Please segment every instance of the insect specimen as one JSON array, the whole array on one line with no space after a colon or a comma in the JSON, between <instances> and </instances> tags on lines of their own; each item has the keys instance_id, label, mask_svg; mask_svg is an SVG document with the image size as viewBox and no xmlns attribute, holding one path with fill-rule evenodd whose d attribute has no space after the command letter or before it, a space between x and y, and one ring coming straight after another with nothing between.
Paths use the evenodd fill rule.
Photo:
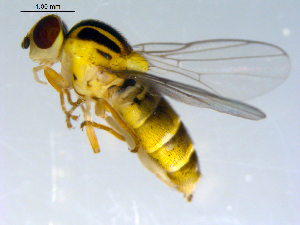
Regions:
<instances>
[{"instance_id":1,"label":"insect specimen","mask_svg":"<svg viewBox=\"0 0 300 225\"><path fill-rule=\"evenodd\" d=\"M270 44L260 42L243 40L215 40L199 41L188 43L148 43L131 46L121 34L109 25L96 20L83 20L67 31L61 19L55 15L48 15L41 19L29 32L22 42L22 48L30 48L29 57L34 61L38 62L39 66L33 68L34 78L40 83L45 83L38 78L38 71L43 70L48 82L59 92L62 108L66 116L67 126L71 128L71 121L79 118L71 113L78 107L82 108L84 120L80 127L85 127L88 138L95 153L100 151L94 128L106 130L121 140L126 141L131 151L136 153L143 165L169 186L174 188L183 193L187 200L191 201L194 188L201 176L196 152L193 147L192 141L178 116L162 95L163 94L187 104L211 109L243 118L254 120L265 118L265 114L260 110L240 101L249 99L269 91L279 85L287 78L290 68L290 62L286 53L280 48ZM106 120L109 126L101 124L92 119L92 106L96 116ZM60 74L51 68L53 63L61 62L61 69ZM73 88L78 97L76 102L72 102L70 92ZM67 111L65 104L65 95L72 107ZM185 83L175 81L180 78L184 78Z\"/></svg>"}]
</instances>

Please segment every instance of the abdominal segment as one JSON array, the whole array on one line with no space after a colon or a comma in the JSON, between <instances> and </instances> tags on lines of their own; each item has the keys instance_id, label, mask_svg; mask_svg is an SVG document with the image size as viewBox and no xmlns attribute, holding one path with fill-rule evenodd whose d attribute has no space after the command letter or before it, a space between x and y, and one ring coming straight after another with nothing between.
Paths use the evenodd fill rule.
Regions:
<instances>
[{"instance_id":1,"label":"abdominal segment","mask_svg":"<svg viewBox=\"0 0 300 225\"><path fill-rule=\"evenodd\" d=\"M119 94L127 97L117 98L118 102L113 102L113 107L133 131L139 140L142 147L139 151L138 155L143 165L168 185L175 188L186 195L187 197L191 195L200 177L200 173L197 156L191 140L178 116L165 99L158 94L152 91L141 95L143 87L134 84L127 90L122 89Z\"/></svg>"}]
</instances>

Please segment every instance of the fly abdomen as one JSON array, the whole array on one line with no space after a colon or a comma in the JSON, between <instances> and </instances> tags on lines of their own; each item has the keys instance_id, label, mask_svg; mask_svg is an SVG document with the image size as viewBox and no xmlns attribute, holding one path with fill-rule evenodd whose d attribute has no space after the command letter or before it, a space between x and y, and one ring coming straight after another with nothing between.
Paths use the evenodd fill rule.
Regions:
<instances>
[{"instance_id":1,"label":"fly abdomen","mask_svg":"<svg viewBox=\"0 0 300 225\"><path fill-rule=\"evenodd\" d=\"M164 143L162 147L159 148L155 151L149 154L162 168L169 172L175 172L177 171L186 164L187 164L190 158L194 151L192 142L191 141L182 123L181 123L179 128L175 134L168 142Z\"/></svg>"},{"instance_id":2,"label":"fly abdomen","mask_svg":"<svg viewBox=\"0 0 300 225\"><path fill-rule=\"evenodd\" d=\"M160 168L161 172L158 174L148 167L154 173L164 182L189 196L191 196L195 186L200 177L200 173L198 163L197 156L191 140L178 116L165 99L157 94L148 92L142 97L138 98L143 89L133 82L127 81L120 89L119 94L127 96L123 100L121 104L114 104L114 107L120 115L132 129L139 140L141 145L148 156L153 165Z\"/></svg>"},{"instance_id":3,"label":"fly abdomen","mask_svg":"<svg viewBox=\"0 0 300 225\"><path fill-rule=\"evenodd\" d=\"M135 132L145 150L153 161L166 172L164 180L167 184L171 185L177 188L177 190L186 194L189 196L193 191L200 177L200 173L197 156L190 138L179 118L169 104L162 97L161 100L149 118L145 121L143 125L136 129Z\"/></svg>"},{"instance_id":4,"label":"fly abdomen","mask_svg":"<svg viewBox=\"0 0 300 225\"><path fill-rule=\"evenodd\" d=\"M143 124L135 129L135 132L138 137L140 141L142 146L145 148L146 152L150 154L156 151L160 148L172 138L176 133L180 126L180 119L164 98L161 98L159 103L156 108L152 108L152 114L145 120ZM142 99L141 103L144 101Z\"/></svg>"},{"instance_id":5,"label":"fly abdomen","mask_svg":"<svg viewBox=\"0 0 300 225\"><path fill-rule=\"evenodd\" d=\"M137 129L143 125L147 119L151 116L153 112L156 108L159 103L161 98L160 95L154 95L147 92L140 98L137 97L142 94L144 88L133 82L128 79L124 82L123 86L119 86L118 96L115 100L113 107L132 129Z\"/></svg>"}]
</instances>

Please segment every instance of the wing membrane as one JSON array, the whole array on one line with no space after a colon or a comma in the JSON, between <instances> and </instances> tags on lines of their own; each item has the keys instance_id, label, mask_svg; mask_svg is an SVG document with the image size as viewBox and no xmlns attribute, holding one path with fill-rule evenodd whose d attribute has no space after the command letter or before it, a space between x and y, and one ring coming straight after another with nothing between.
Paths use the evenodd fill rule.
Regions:
<instances>
[{"instance_id":1,"label":"wing membrane","mask_svg":"<svg viewBox=\"0 0 300 225\"><path fill-rule=\"evenodd\" d=\"M220 112L229 114L248 119L257 120L267 117L264 113L258 109L242 102L218 96L203 89L195 87L180 83L170 80L152 75L151 74L134 71L110 71L113 73L122 78L129 79L134 79L142 83L146 86L150 86L160 92L178 101L184 102L184 103L199 107L210 108Z\"/></svg>"},{"instance_id":2,"label":"wing membrane","mask_svg":"<svg viewBox=\"0 0 300 225\"><path fill-rule=\"evenodd\" d=\"M278 47L266 43L243 40L211 40L207 41L192 42L184 44L180 43L147 43L134 46L134 49L145 57L148 61L150 65L148 73L144 73L135 71L108 71L122 78L129 79L134 79L174 99L191 105L213 109L217 111L249 119L256 120L262 119L266 116L263 112L256 108L242 102L240 100L246 100L257 96L267 92L279 85L287 78L290 70L290 61L286 53Z\"/></svg>"},{"instance_id":3,"label":"wing membrane","mask_svg":"<svg viewBox=\"0 0 300 225\"><path fill-rule=\"evenodd\" d=\"M181 43L147 43L134 46L134 49L145 57L150 64L149 73L154 74L159 77L170 79L185 83L208 91L217 95L239 100L246 100L258 96L271 90L282 83L288 76L290 69L290 61L286 53L278 47L266 43L243 40L209 40L183 44Z\"/></svg>"}]
</instances>

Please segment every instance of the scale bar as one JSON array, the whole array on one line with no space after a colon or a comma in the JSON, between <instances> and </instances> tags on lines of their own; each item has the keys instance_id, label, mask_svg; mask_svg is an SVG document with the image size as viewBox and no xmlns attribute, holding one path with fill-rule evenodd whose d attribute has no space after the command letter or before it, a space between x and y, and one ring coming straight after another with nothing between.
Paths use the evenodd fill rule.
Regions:
<instances>
[{"instance_id":1,"label":"scale bar","mask_svg":"<svg viewBox=\"0 0 300 225\"><path fill-rule=\"evenodd\" d=\"M19 11L22 12L76 12L74 11L49 11L43 10L45 11L39 10L35 11Z\"/></svg>"}]
</instances>

